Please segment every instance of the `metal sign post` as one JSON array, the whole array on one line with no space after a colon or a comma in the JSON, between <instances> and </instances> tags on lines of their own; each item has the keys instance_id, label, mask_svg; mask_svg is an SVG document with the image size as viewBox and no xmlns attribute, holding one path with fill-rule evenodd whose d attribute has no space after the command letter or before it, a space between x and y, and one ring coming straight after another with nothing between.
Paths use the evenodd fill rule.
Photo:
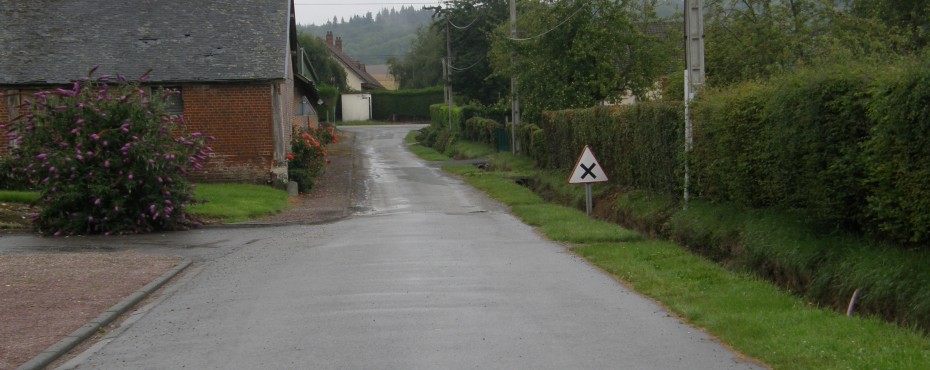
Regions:
<instances>
[{"instance_id":1,"label":"metal sign post","mask_svg":"<svg viewBox=\"0 0 930 370\"><path fill-rule=\"evenodd\" d=\"M585 146L568 180L569 184L585 184L586 198L586 207L587 215L591 216L593 203L592 196L592 184L596 182L607 182L608 179L606 174L589 147Z\"/></svg>"}]
</instances>

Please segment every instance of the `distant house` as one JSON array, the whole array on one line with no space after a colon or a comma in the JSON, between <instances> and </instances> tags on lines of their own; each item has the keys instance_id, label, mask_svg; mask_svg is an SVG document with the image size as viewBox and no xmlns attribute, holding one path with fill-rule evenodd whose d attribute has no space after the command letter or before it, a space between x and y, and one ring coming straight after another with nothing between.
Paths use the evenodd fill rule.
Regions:
<instances>
[{"instance_id":1,"label":"distant house","mask_svg":"<svg viewBox=\"0 0 930 370\"><path fill-rule=\"evenodd\" d=\"M389 66L385 64L378 65L367 65L366 70L383 86L388 90L398 90L398 84L393 75L390 73Z\"/></svg>"},{"instance_id":2,"label":"distant house","mask_svg":"<svg viewBox=\"0 0 930 370\"><path fill-rule=\"evenodd\" d=\"M347 86L356 91L381 90L386 89L379 81L366 70L366 66L358 61L348 56L342 49L343 45L341 37L336 37L335 40L332 32L327 32L325 40L326 44L332 55L340 64L347 73Z\"/></svg>"},{"instance_id":3,"label":"distant house","mask_svg":"<svg viewBox=\"0 0 930 370\"><path fill-rule=\"evenodd\" d=\"M18 115L17 107L22 98L39 90L53 88L85 76L91 67L100 65L96 75L124 76L133 80L152 68L146 87L180 89L180 97L172 105L176 113L185 116L189 129L217 137L211 144L215 152L195 180L217 182L280 183L287 180L286 159L293 126L313 124L316 118L313 103L319 100L314 74L298 44L293 0L170 0L148 1L64 0L41 4L17 0L0 0L0 89L5 95L0 101L0 124L5 124ZM3 138L0 142L0 156L9 153L10 143Z\"/></svg>"}]
</instances>

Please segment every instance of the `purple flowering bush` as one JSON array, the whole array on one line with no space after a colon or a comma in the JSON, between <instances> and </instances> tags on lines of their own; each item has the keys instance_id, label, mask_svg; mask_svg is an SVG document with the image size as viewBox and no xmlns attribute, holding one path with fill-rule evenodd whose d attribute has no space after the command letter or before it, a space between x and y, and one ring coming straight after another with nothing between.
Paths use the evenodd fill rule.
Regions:
<instances>
[{"instance_id":1,"label":"purple flowering bush","mask_svg":"<svg viewBox=\"0 0 930 370\"><path fill-rule=\"evenodd\" d=\"M127 82L121 78L111 84L106 77L92 79L93 69L88 77L74 82L70 89L58 89L36 93L31 99L23 99L22 116L14 120L10 128L10 139L19 143L12 156L18 168L42 195L38 201L41 211L34 224L41 233L54 235L131 233L190 227L193 222L186 215L185 208L193 202L192 185L183 177L186 172L199 170L211 149L205 144L206 138L198 133L187 133L182 117L165 114L165 101L168 91L150 94L140 86L146 76L135 82Z\"/></svg>"}]
</instances>

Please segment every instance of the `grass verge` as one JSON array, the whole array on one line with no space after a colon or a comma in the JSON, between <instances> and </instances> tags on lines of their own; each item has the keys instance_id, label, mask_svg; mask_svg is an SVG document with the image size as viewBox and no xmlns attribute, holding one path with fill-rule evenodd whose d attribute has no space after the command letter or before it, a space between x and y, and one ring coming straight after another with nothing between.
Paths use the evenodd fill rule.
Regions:
<instances>
[{"instance_id":1,"label":"grass verge","mask_svg":"<svg viewBox=\"0 0 930 370\"><path fill-rule=\"evenodd\" d=\"M469 159L486 157L497 152L494 149L486 145L469 141L459 140L451 148L453 154L456 159Z\"/></svg>"},{"instance_id":2,"label":"grass verge","mask_svg":"<svg viewBox=\"0 0 930 370\"><path fill-rule=\"evenodd\" d=\"M39 192L21 191L16 191L0 190L0 202L23 203L31 203L37 200L39 196Z\"/></svg>"},{"instance_id":3,"label":"grass verge","mask_svg":"<svg viewBox=\"0 0 930 370\"><path fill-rule=\"evenodd\" d=\"M404 139L410 150L412 152L421 158L428 161L449 161L451 158L433 149L416 143L416 137L421 133L418 131L411 131Z\"/></svg>"},{"instance_id":4,"label":"grass verge","mask_svg":"<svg viewBox=\"0 0 930 370\"><path fill-rule=\"evenodd\" d=\"M627 283L636 290L660 302L689 322L710 332L738 351L759 360L776 369L908 369L927 368L930 363L930 340L913 328L900 327L873 317L849 317L814 305L748 273L733 272L670 242L643 241L638 234L609 223L589 219L584 213L571 208L544 203L540 196L515 183L513 174L532 172L518 159L492 155L489 161L491 167L502 172L485 172L468 165L448 166L444 170L461 176L465 181L511 207L515 215L537 228L550 239L576 244L572 251ZM627 205L627 212L642 218L671 219L670 225L656 228L658 233L670 233L685 227L694 232L688 239L695 242L725 241L718 248L739 247L726 241L740 237L743 223L748 225L751 239L782 240L786 231L760 229L758 223L775 222L764 217L747 220L736 211L692 204L690 215L680 215L669 209L668 199L644 193L633 193L615 201Z\"/></svg>"},{"instance_id":5,"label":"grass verge","mask_svg":"<svg viewBox=\"0 0 930 370\"><path fill-rule=\"evenodd\" d=\"M671 243L649 241L629 243L594 244L572 249L578 254L626 282L637 291L661 302L693 324L706 329L740 352L760 360L776 369L925 369L930 362L930 342L914 330L907 330L874 318L849 317L808 305L805 301L781 291L769 283L749 275L730 272Z\"/></svg>"},{"instance_id":6,"label":"grass verge","mask_svg":"<svg viewBox=\"0 0 930 370\"><path fill-rule=\"evenodd\" d=\"M226 223L238 222L266 215L277 213L286 209L289 196L285 191L279 190L266 186L243 184L199 184L195 191L195 199L207 202L190 207L188 211L192 215L221 220Z\"/></svg>"},{"instance_id":7,"label":"grass verge","mask_svg":"<svg viewBox=\"0 0 930 370\"><path fill-rule=\"evenodd\" d=\"M375 121L346 121L342 122L336 122L336 126L376 126L393 125L397 125L397 122Z\"/></svg>"}]
</instances>

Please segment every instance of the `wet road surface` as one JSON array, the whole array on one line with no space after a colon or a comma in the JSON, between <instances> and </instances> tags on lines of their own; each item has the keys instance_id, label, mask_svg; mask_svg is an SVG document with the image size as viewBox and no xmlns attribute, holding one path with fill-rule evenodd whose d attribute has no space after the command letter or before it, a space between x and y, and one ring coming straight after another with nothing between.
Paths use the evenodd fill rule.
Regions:
<instances>
[{"instance_id":1,"label":"wet road surface","mask_svg":"<svg viewBox=\"0 0 930 370\"><path fill-rule=\"evenodd\" d=\"M26 236L3 236L0 241L6 248L54 247L55 243L111 248L132 248L186 256L201 262L201 266L116 334L67 364L68 368L91 369L157 368L240 369L344 368L349 369L456 369L460 368L523 369L733 369L754 368L707 335L682 323L660 307L630 291L557 244L545 240L480 193L412 156L401 143L410 126L347 128L357 133L358 159L354 217L330 224L237 229L212 229L134 237L49 239Z\"/></svg>"}]
</instances>

